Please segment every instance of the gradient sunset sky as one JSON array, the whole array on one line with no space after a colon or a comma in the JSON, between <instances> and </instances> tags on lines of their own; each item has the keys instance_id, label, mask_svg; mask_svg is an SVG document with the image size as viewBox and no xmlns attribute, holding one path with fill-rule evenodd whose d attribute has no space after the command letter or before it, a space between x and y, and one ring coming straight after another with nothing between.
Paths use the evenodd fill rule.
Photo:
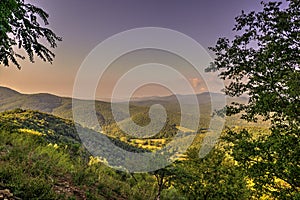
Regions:
<instances>
[{"instance_id":1,"label":"gradient sunset sky","mask_svg":"<svg viewBox=\"0 0 300 200\"><path fill-rule=\"evenodd\" d=\"M235 23L234 18L241 13L241 10L249 11L261 9L260 1L256 0L154 0L41 0L37 1L32 0L28 1L39 6L49 13L49 26L53 31L64 39L54 51L56 55L55 61L52 65L48 63L44 63L37 58L34 64L25 61L21 61L21 71L12 65L7 68L0 66L0 86L6 86L24 93L36 93L45 92L63 96L72 96L74 80L77 72L82 62L92 49L105 39L120 32L135 28L144 27L161 27L175 30L184 33L198 42L208 51L208 46L213 46L218 38L223 36L231 38L233 37L232 29ZM199 78L191 76L192 71L187 72L188 79L197 92L202 92L206 90ZM108 81L103 83L105 86L102 93L97 94L97 98L107 98L107 92L104 91L111 86L111 82L118 70L108 73ZM168 93L166 88L161 90L154 87L150 87L138 95L163 95ZM147 57L149 52L153 56L158 59L169 55L150 51L144 53L141 57ZM125 60L120 59L117 64L121 70L122 65L130 65L130 56ZM173 63L185 65L178 60ZM216 85L216 93L219 88ZM210 79L213 83L216 80Z\"/></svg>"}]
</instances>

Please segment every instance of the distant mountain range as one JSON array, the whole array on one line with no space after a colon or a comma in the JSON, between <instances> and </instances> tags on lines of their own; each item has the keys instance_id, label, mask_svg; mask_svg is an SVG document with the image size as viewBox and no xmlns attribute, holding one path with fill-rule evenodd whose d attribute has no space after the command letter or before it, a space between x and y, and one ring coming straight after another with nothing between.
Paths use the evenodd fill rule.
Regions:
<instances>
[{"instance_id":1,"label":"distant mountain range","mask_svg":"<svg viewBox=\"0 0 300 200\"><path fill-rule=\"evenodd\" d=\"M199 107L202 117L202 127L206 126L208 119L211 114L211 99L214 99L216 102L224 100L224 95L219 93L210 93L206 92L206 93L197 94L198 105L196 105L193 100L194 96L192 95L174 95L162 97L133 98L130 103L130 114L133 120L137 123L145 121L149 117L148 113L150 105L159 104L164 106L169 117L167 121L170 125L179 123L181 114L188 115L191 119L193 115L198 113L194 111L197 106ZM9 88L0 86L0 112L11 110L18 108L43 112L67 119L73 119L72 104L72 98L66 97L61 97L47 93L31 94L23 94ZM94 102L87 100L82 100L83 104L76 108L83 111L82 121L81 125L89 128L93 128L97 127L98 123L102 126L116 127L115 122L124 122L128 121L128 115L124 114L127 108L124 102L114 103L117 107L117 112L113 114L111 110L111 102L95 101L95 105L96 115L98 119L97 123L93 123L87 110L87 106ZM227 104L233 101L243 103L247 103L247 98L234 98L227 99ZM178 101L177 96L180 98L180 102L185 108L186 113L182 113Z\"/></svg>"},{"instance_id":2,"label":"distant mountain range","mask_svg":"<svg viewBox=\"0 0 300 200\"><path fill-rule=\"evenodd\" d=\"M0 86L0 111L12 109L17 108L21 108L37 110L49 113L60 113L60 110L68 110L72 108L72 99L68 97L61 97L54 95L46 93L28 94L23 94L9 88ZM155 104L167 105L174 104L178 104L178 97L182 103L186 105L190 105L194 104L194 95L171 95L169 96L160 96L144 97L132 98L130 104L136 106L147 106ZM207 104L211 103L212 99L219 101L223 101L225 97L222 93L215 93L203 92L196 95L199 105ZM240 97L236 98L226 98L227 103L235 102L246 103L248 99L245 97ZM96 100L95 102L106 107L111 104L109 102ZM121 100L117 104L123 104Z\"/></svg>"},{"instance_id":3,"label":"distant mountain range","mask_svg":"<svg viewBox=\"0 0 300 200\"><path fill-rule=\"evenodd\" d=\"M232 102L246 103L248 99L249 98L243 97L238 97L234 98L230 97L230 98L226 97L224 94L218 93L202 92L204 93L195 94L197 95L192 94L184 95L179 94L177 95L164 96L156 97L158 96L149 97L133 98L131 102L135 105L145 105L156 104L167 105L175 103L179 103L179 98L181 102L186 105L191 105L195 104L195 96L197 100L199 105L210 104L213 100L217 104L226 101L227 104L230 104Z\"/></svg>"},{"instance_id":4,"label":"distant mountain range","mask_svg":"<svg viewBox=\"0 0 300 200\"><path fill-rule=\"evenodd\" d=\"M23 94L9 88L4 87L0 87L0 112L3 111L12 110L18 108L24 109L35 110L52 114L61 117L68 119L72 119L72 99L67 97L61 97L54 95L46 93L30 94ZM105 102L97 101L97 105L107 111L110 107L110 104ZM100 116L101 120L104 122L103 116Z\"/></svg>"}]
</instances>

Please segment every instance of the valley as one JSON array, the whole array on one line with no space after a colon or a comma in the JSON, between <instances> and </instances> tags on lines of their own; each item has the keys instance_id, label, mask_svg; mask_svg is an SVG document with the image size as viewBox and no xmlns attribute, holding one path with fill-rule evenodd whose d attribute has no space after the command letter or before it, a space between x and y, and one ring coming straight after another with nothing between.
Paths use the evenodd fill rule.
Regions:
<instances>
[{"instance_id":1,"label":"valley","mask_svg":"<svg viewBox=\"0 0 300 200\"><path fill-rule=\"evenodd\" d=\"M79 199L88 199L92 198L101 199L138 199L142 197L154 198L157 192L157 184L155 176L171 181L173 186L165 188L162 194L162 198L167 199L175 195L184 199L184 195L179 190L174 188L176 184L180 184L181 178L174 179L177 170L182 170L187 167L195 167L192 160L203 145L211 145L209 140L205 143L204 136L213 137L214 133L209 130L209 120L211 116L211 112L208 108L207 100L203 100L199 105L189 105L191 108L188 117L193 118L193 106L199 106L201 113L200 125L198 130L194 130L180 126L180 108L176 101L172 101L172 97L164 97L169 100L160 98L130 103L130 111L133 121L140 126L146 126L150 121L148 112L151 105L160 103L166 107L167 118L166 123L159 133L151 137L141 138L129 135L119 128L118 123L128 126L128 118L122 118L123 106L120 106L118 122L115 120L110 109L110 102L95 101L98 123L102 126L101 130L94 130L94 124L74 124L72 117L72 102L70 98L60 97L49 94L21 94L13 90L0 87L0 135L1 139L0 150L0 161L1 165L0 176L0 190L9 188L16 197L20 196L33 199L38 196L53 199L57 198L62 199L74 198ZM96 139L107 137L113 144L126 151L138 153L149 152L164 152L164 154L170 154L170 158L173 163L167 168L144 174L132 174L112 169L107 166L113 166L117 169L119 164L127 160L123 157L111 157L111 147L105 144L100 148L103 153L103 157L94 157L83 144L77 132L78 128L86 134L85 142L92 145ZM225 125L234 129L244 128L251 130L266 132L269 123L265 122L257 124L243 122L236 117L226 117ZM213 160L224 159L222 166L226 170L235 168L231 161L227 160L226 154L219 152L223 147L218 143L209 157L201 164L206 165ZM192 142L186 152L182 153L181 146L187 145L192 138ZM242 184L241 176L236 179L233 184ZM199 94L197 98L202 99L208 98L207 94ZM43 186L33 185L36 180L43 182ZM169 146L174 141L178 142L179 146ZM171 174L167 176L160 173L165 170ZM21 175L22 169L29 172ZM13 176L9 175L11 170L15 171ZM127 130L135 131L130 125ZM29 182L26 186L20 183ZM88 105L92 101L85 101ZM214 180L209 180L215 185ZM85 109L83 106L78 109ZM179 173L184 174L185 170ZM21 182L16 182L17 178ZM213 190L208 190L213 194Z\"/></svg>"}]
</instances>

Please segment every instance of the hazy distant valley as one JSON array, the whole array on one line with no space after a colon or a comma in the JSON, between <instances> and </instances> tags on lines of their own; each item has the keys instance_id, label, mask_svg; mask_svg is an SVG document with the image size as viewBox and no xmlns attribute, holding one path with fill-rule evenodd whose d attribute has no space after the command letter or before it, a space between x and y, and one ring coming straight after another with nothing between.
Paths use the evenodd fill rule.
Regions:
<instances>
[{"instance_id":1,"label":"hazy distant valley","mask_svg":"<svg viewBox=\"0 0 300 200\"><path fill-rule=\"evenodd\" d=\"M134 176L108 168L105 164L116 167L127 161L125 157L111 157L113 153L109 144L102 144L100 148L104 160L94 157L83 145L77 131L79 129L86 133L85 144L92 145L100 138L107 137L115 145L129 152L155 152L165 148L163 152L171 155L170 159L177 162L189 160L193 151L198 151L202 145L212 145L203 143L203 138L210 135L213 137L214 133L209 130L209 123L213 112L210 107L210 95L222 98L221 94L202 93L197 95L199 105L190 104L190 95L181 96L187 109L186 117L192 122L196 114L195 107L199 107L201 116L198 130L193 130L180 126L181 113L179 105L175 96L134 99L130 104L130 118L125 117L126 106L123 102L116 103L117 111L117 119L113 116L110 103L101 101L95 101L97 121L103 129L97 129L97 124L90 123L89 112L82 116L84 123L75 125L72 119L72 99L48 94L23 94L5 87L0 87L0 133L1 138L0 149L0 162L3 166L0 170L0 177L5 178L0 184L0 188L9 188L14 191L14 195L29 198L39 197L43 194L45 198L56 198L60 194L59 198L66 199L73 197L77 199L86 199L88 195L92 196L97 199L134 199L147 196L153 198L156 194L156 181L152 175L143 174ZM129 135L119 128L120 123L130 132L138 131L129 123L131 118L138 126L145 126L150 123L149 112L150 105L160 104L165 107L167 115L166 123L158 133L151 137L143 138L143 134L135 136ZM244 122L236 117L226 117L225 125L235 129L247 128L251 131L266 131L268 123L253 124ZM187 153L180 153L182 149L167 146L178 132L182 135L176 139L183 147L192 138L194 139ZM92 101L80 100L82 106L75 108L86 112L86 105L92 104ZM168 197L173 192L180 195L174 188L170 187L162 194ZM140 190L146 186L139 186L138 182L155 188L144 192ZM34 176L21 173L23 169L40 175ZM245 102L246 98L230 99L227 103L232 101ZM23 186L16 182L16 178L29 184ZM37 180L44 183L43 187L33 185ZM16 170L13 177L6 177L11 170ZM153 117L162 121L162 116L154 115ZM37 163L31 159L41 159ZM48 179L46 174L50 174L52 179ZM33 169L30 163L36 163ZM102 179L97 179L97 174L102 177ZM88 184L93 184L86 189ZM35 186L39 191L35 191ZM211 159L215 160L214 155ZM109 182L104 181L106 178Z\"/></svg>"}]
</instances>

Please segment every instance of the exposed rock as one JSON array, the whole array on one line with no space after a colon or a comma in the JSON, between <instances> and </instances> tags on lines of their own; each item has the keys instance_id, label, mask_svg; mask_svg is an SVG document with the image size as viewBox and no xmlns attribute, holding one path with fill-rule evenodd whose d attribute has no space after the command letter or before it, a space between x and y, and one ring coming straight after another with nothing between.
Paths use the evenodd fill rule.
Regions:
<instances>
[{"instance_id":1,"label":"exposed rock","mask_svg":"<svg viewBox=\"0 0 300 200\"><path fill-rule=\"evenodd\" d=\"M0 200L22 200L19 198L14 196L12 192L8 189L3 189L5 190L0 190Z\"/></svg>"}]
</instances>

